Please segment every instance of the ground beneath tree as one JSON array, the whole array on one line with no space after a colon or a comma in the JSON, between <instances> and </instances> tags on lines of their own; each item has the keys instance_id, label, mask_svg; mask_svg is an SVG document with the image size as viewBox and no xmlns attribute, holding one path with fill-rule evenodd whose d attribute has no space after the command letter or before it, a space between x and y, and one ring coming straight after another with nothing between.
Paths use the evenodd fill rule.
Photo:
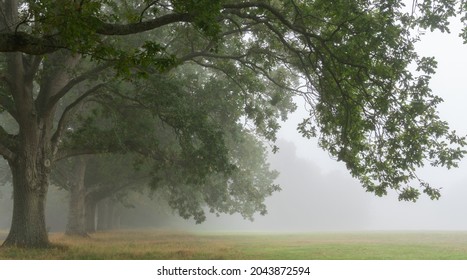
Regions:
<instances>
[{"instance_id":1,"label":"ground beneath tree","mask_svg":"<svg viewBox=\"0 0 467 280\"><path fill-rule=\"evenodd\" d=\"M302 233L279 234L263 233L223 233L207 232L201 233L177 232L154 230L142 231L115 231L92 234L90 238L70 237L60 233L50 233L50 240L56 246L50 249L34 249L0 248L0 259L96 259L152 259L175 260L196 259L288 259L321 260L333 259L340 260L363 259L426 259L430 260L447 259L467 259L467 232L392 232ZM0 232L0 238L6 238L6 232Z\"/></svg>"}]
</instances>

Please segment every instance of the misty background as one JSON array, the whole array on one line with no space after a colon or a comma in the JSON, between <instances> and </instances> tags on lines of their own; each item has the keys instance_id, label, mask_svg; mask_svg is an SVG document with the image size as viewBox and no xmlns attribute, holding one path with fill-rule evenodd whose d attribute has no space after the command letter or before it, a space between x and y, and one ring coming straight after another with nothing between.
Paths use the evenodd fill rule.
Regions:
<instances>
[{"instance_id":1,"label":"misty background","mask_svg":"<svg viewBox=\"0 0 467 280\"><path fill-rule=\"evenodd\" d=\"M254 222L245 220L239 215L208 216L207 221L200 225L195 225L194 221L181 219L164 205L144 198L144 194L138 194L141 204L134 208L122 209L121 226L145 226L167 229L225 231L278 231L283 232L328 231L397 230L467 230L467 159L461 162L459 168L450 170L427 167L419 170L419 176L434 186L443 188L441 200L433 201L422 195L417 202L399 202L395 192L389 192L388 196L380 198L364 191L359 182L351 177L343 164L335 161L319 148L316 140L303 139L296 130L296 126L306 114L301 100L297 99L298 109L283 126L278 135L279 152L270 155L271 168L281 172L276 182L281 185L282 191L267 199L268 212L266 216L256 215ZM426 56L435 56L438 62L438 70L431 83L432 91L444 99L444 103L439 106L440 116L445 120L461 135L467 135L467 87L464 67L467 63L467 47L458 36L461 24L451 26L451 34L432 33L424 35L418 46L419 54ZM47 222L50 231L63 231L66 225L68 202L68 193L51 185L49 192L47 207ZM3 185L0 190L0 229L6 229L10 226L12 206L10 185Z\"/></svg>"}]
</instances>

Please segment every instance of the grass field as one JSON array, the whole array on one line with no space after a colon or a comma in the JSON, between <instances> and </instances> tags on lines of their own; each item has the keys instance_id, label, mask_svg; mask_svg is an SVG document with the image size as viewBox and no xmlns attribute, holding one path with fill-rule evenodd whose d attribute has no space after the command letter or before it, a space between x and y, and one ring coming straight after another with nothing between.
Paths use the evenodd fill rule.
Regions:
<instances>
[{"instance_id":1,"label":"grass field","mask_svg":"<svg viewBox=\"0 0 467 280\"><path fill-rule=\"evenodd\" d=\"M427 260L460 259L467 259L467 232L375 232L329 233L282 234L248 233L197 233L150 231L114 231L93 234L91 238L79 238L67 237L60 233L51 233L50 240L58 247L50 249L34 249L0 248L0 259L143 259L267 259L344 260L363 260L368 259L379 260L394 259L398 260L417 259ZM4 238L4 233L0 233L0 239Z\"/></svg>"}]
</instances>

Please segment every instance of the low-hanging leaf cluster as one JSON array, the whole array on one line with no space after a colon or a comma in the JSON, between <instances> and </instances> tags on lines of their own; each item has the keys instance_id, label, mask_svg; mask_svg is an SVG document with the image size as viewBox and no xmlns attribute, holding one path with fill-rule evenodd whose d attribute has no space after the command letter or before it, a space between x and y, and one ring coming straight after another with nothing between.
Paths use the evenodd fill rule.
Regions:
<instances>
[{"instance_id":1,"label":"low-hanging leaf cluster","mask_svg":"<svg viewBox=\"0 0 467 280\"><path fill-rule=\"evenodd\" d=\"M299 127L303 135L309 137L318 136L320 145L339 161L344 161L351 174L359 179L365 189L379 196L386 195L389 189L395 189L399 194L399 199L415 201L423 191L432 199L438 199L440 195L439 189L432 187L417 176L416 171L427 163L437 166L454 167L464 154L465 137L458 137L439 116L436 107L442 100L433 94L429 88L430 75L435 73L436 64L433 58L418 57L414 50L414 44L418 38L411 36L406 24L412 17L397 10L401 4L397 1L375 3L367 6L360 2L334 1L343 6L339 13L332 12L327 19L329 24L320 25L317 19L307 19L307 26L318 28L321 39L317 44L324 44L324 52L310 51L308 59L301 66L309 66L315 83L310 85L315 95L308 97L312 104L310 115ZM325 13L334 3L312 8L315 13L321 8ZM412 63L417 65L416 73L408 70ZM431 24L438 26L441 22ZM418 184L418 188L412 186Z\"/></svg>"}]
</instances>

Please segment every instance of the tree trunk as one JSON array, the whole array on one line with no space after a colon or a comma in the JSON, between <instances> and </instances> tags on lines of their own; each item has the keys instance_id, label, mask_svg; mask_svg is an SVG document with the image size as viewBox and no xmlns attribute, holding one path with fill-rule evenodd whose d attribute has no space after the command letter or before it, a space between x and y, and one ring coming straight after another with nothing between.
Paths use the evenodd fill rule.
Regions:
<instances>
[{"instance_id":1,"label":"tree trunk","mask_svg":"<svg viewBox=\"0 0 467 280\"><path fill-rule=\"evenodd\" d=\"M89 233L94 233L96 230L96 212L97 202L94 200L86 197L85 206L86 232Z\"/></svg>"},{"instance_id":2,"label":"tree trunk","mask_svg":"<svg viewBox=\"0 0 467 280\"><path fill-rule=\"evenodd\" d=\"M115 201L111 198L107 198L102 200L98 203L98 211L97 230L101 231L110 230L114 229L116 220L115 217Z\"/></svg>"},{"instance_id":3,"label":"tree trunk","mask_svg":"<svg viewBox=\"0 0 467 280\"><path fill-rule=\"evenodd\" d=\"M107 226L107 230L111 230L114 229L114 213L115 207L114 201L110 198L108 199L107 200L107 211L106 216Z\"/></svg>"},{"instance_id":4,"label":"tree trunk","mask_svg":"<svg viewBox=\"0 0 467 280\"><path fill-rule=\"evenodd\" d=\"M68 217L68 221L65 233L66 235L70 235L88 237L86 230L85 207L85 182L86 162L84 157L81 156L76 159L71 180L70 191L69 210Z\"/></svg>"},{"instance_id":5,"label":"tree trunk","mask_svg":"<svg viewBox=\"0 0 467 280\"><path fill-rule=\"evenodd\" d=\"M103 231L108 229L108 219L107 221L108 213L108 199L103 199L105 200L101 200L97 205L97 231Z\"/></svg>"},{"instance_id":6,"label":"tree trunk","mask_svg":"<svg viewBox=\"0 0 467 280\"><path fill-rule=\"evenodd\" d=\"M19 157L13 162L9 162L12 173L13 181L13 214L12 223L9 234L3 244L3 246L32 247L48 247L49 243L45 219L45 205L49 173L46 167L41 164L37 165L36 157L31 158L25 157Z\"/></svg>"},{"instance_id":7,"label":"tree trunk","mask_svg":"<svg viewBox=\"0 0 467 280\"><path fill-rule=\"evenodd\" d=\"M115 207L118 208L113 211L112 225L112 229L120 229L121 227L121 208L119 207Z\"/></svg>"},{"instance_id":8,"label":"tree trunk","mask_svg":"<svg viewBox=\"0 0 467 280\"><path fill-rule=\"evenodd\" d=\"M55 120L58 101L63 96L62 89L67 93L70 89L65 86L72 80L72 70L79 61L80 57L64 50L49 54L44 61L42 56L25 55L19 52L6 53L2 64L2 80L7 86L2 87L2 96L0 103L2 113L8 113L17 123L18 133L13 135L0 126L0 153L8 162L12 173L13 183L13 213L12 222L9 234L3 244L5 246L32 247L49 247L45 218L45 205L50 169L58 151L60 140L60 134L65 125L56 126ZM22 20L20 13L24 1L14 0L0 1L1 18L0 25L1 30L14 30Z\"/></svg>"},{"instance_id":9,"label":"tree trunk","mask_svg":"<svg viewBox=\"0 0 467 280\"><path fill-rule=\"evenodd\" d=\"M16 108L12 110L19 127L19 133L15 135L8 135L1 139L8 150L2 154L8 161L12 173L13 183L13 198L14 202L12 223L9 234L3 245L7 246L30 247L45 247L49 246L45 221L45 203L51 166L54 160L54 153L52 149L53 118L55 110L55 105L47 111L43 111L44 106L38 106L34 97L33 79L26 74L24 57L19 53L7 54L8 72L9 76L12 80L11 91L14 98ZM56 79L49 81L49 83L54 83L55 88L49 87L50 92L57 92L66 80L58 69L55 74ZM44 74L44 79L50 75Z\"/></svg>"}]
</instances>

